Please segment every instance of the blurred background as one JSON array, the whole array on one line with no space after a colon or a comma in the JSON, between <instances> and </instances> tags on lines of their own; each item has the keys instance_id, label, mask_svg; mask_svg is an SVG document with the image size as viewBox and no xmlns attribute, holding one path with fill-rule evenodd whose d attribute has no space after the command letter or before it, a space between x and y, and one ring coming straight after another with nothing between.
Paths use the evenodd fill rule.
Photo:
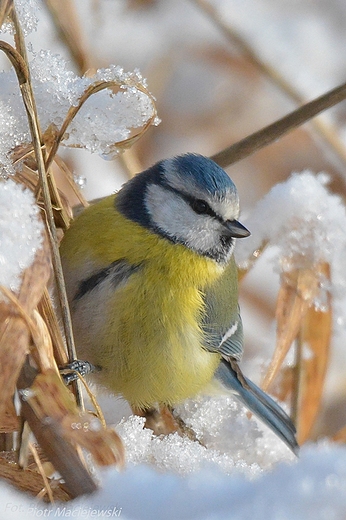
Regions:
<instances>
[{"instance_id":1,"label":"blurred background","mask_svg":"<svg viewBox=\"0 0 346 520\"><path fill-rule=\"evenodd\" d=\"M189 151L211 155L279 118L304 103L346 81L346 3L342 0L143 0L36 0L40 10L37 31L27 36L33 50L48 49L60 54L68 61L68 66L78 74L91 73L112 63L129 70L139 68L157 102L157 109L161 124L150 129L132 149L113 161L107 161L86 151L61 148L59 152L78 179L85 178L84 195L88 200L114 192L130 176L161 159ZM330 189L344 197L346 177L346 103L341 103L321 116L318 128L309 122L282 139L226 169L239 189L243 217L248 214L256 203L272 186L299 171L327 172L331 178ZM267 367L275 345L275 305L280 277L273 272L268 251L241 283L241 303L245 332L244 370L259 384ZM321 410L313 434L314 438L333 433L346 424L346 330L342 320L335 320L328 371Z\"/></svg>"}]
</instances>

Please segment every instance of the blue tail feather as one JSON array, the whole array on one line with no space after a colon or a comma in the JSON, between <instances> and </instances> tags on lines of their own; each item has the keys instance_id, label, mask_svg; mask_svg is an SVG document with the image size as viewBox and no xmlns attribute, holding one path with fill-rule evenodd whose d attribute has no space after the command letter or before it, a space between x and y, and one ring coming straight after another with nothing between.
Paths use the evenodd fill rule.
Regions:
<instances>
[{"instance_id":1,"label":"blue tail feather","mask_svg":"<svg viewBox=\"0 0 346 520\"><path fill-rule=\"evenodd\" d=\"M298 453L299 447L295 437L296 429L288 415L284 411L274 400L247 378L243 376L245 385L240 380L237 373L232 367L229 361L223 359L218 368L216 374L216 378L222 382L222 384L229 388L234 392L236 397L252 412L268 426L275 434L279 436L294 453Z\"/></svg>"}]
</instances>

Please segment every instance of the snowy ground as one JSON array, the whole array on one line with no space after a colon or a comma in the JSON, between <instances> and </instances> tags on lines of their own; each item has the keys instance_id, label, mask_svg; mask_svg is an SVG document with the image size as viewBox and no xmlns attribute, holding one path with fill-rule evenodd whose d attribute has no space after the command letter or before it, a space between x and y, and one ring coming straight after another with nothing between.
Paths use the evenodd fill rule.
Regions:
<instances>
[{"instance_id":1,"label":"snowy ground","mask_svg":"<svg viewBox=\"0 0 346 520\"><path fill-rule=\"evenodd\" d=\"M91 496L78 499L66 504L45 506L29 497L15 491L5 484L0 487L0 518L13 519L47 517L70 517L79 518L118 517L128 520L181 520L233 519L242 520L336 520L345 518L346 504L346 448L326 443L304 446L298 460L268 431L263 432L253 419L249 420L244 411L230 398L203 398L197 403L188 403L184 411L203 436L207 449L195 442L180 438L175 434L162 439L154 438L148 430L143 430L142 419L131 416L116 427L124 440L128 457L127 467L122 473L114 469L103 470L98 476L101 480L100 490ZM119 406L113 398L108 401L108 406Z\"/></svg>"}]
</instances>

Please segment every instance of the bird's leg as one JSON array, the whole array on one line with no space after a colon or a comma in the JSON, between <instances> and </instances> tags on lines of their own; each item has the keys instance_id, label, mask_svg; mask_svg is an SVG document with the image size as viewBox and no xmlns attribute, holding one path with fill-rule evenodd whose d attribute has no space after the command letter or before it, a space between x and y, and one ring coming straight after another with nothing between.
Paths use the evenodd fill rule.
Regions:
<instances>
[{"instance_id":1,"label":"bird's leg","mask_svg":"<svg viewBox=\"0 0 346 520\"><path fill-rule=\"evenodd\" d=\"M194 430L185 423L184 421L173 408L169 408L172 415L177 424L179 429L177 430L180 435L188 437L190 440L195 441L204 446L203 442L199 439L198 439L196 434Z\"/></svg>"},{"instance_id":2,"label":"bird's leg","mask_svg":"<svg viewBox=\"0 0 346 520\"><path fill-rule=\"evenodd\" d=\"M132 407L134 414L147 418L146 419L145 427L153 430L154 434L158 436L161 435L166 435L177 432L181 436L186 436L191 440L199 442L194 431L184 423L183 419L176 414L174 416L174 411L171 407L164 405L160 405L145 410L134 407Z\"/></svg>"},{"instance_id":3,"label":"bird's leg","mask_svg":"<svg viewBox=\"0 0 346 520\"><path fill-rule=\"evenodd\" d=\"M178 431L178 425L172 414L167 407L163 406L152 407L146 409L142 409L132 406L132 409L135 414L146 418L145 427L153 430L154 434L158 436L163 434L164 435Z\"/></svg>"}]
</instances>

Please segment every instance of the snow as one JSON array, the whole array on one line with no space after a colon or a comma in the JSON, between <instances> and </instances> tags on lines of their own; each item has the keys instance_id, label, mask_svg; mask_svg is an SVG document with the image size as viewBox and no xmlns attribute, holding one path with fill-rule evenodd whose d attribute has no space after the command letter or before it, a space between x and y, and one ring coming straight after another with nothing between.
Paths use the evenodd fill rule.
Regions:
<instances>
[{"instance_id":1,"label":"snow","mask_svg":"<svg viewBox=\"0 0 346 520\"><path fill-rule=\"evenodd\" d=\"M44 50L37 53L33 51L30 66L33 86L42 132L46 131L51 124L59 129L64 121L70 107L78 105L78 100L87 89L98 82L114 82L118 91L103 90L89 97L68 127L62 144L66 146L84 148L93 153L97 153L106 158L113 158L120 152L117 143L130 137L132 130L142 127L153 118L153 124L158 124L153 100L146 92L146 82L137 69L132 72L125 72L122 67L113 65L99 70L91 77L79 77L67 67L66 62L60 55ZM0 72L1 89L0 94L0 118L0 173L8 175L14 172L10 161L9 154L14 147L30 140L29 127L15 72L12 70Z\"/></svg>"},{"instance_id":2,"label":"snow","mask_svg":"<svg viewBox=\"0 0 346 520\"><path fill-rule=\"evenodd\" d=\"M21 276L24 270L32 264L36 253L42 243L43 223L39 216L39 210L35 202L32 192L11 180L0 182L0 285L1 285L15 292L19 289L21 281Z\"/></svg>"},{"instance_id":3,"label":"snow","mask_svg":"<svg viewBox=\"0 0 346 520\"><path fill-rule=\"evenodd\" d=\"M282 272L305 268L314 268L320 262L327 262L331 268L331 283L324 279L320 280L320 290L315 300L315 305L323 309L327 290L332 293L336 320L340 325L344 310L344 301L346 282L346 275L342 262L346 252L346 213L344 204L341 197L330 192L327 187L330 178L324 173L315 174L309 171L292 174L285 182L275 185L265 197L259 201L251 213L243 222L253 235L245 241L238 241L236 252L237 263L245 268L249 263L253 252L260 249L266 242L274 249L271 262L277 272Z\"/></svg>"},{"instance_id":4,"label":"snow","mask_svg":"<svg viewBox=\"0 0 346 520\"><path fill-rule=\"evenodd\" d=\"M247 262L253 251L258 250L264 242L268 241L272 245L278 246L277 259L284 258L286 263L281 268L285 270L309 266L321 261L331 262L337 253L340 245L346 243L346 216L345 207L340 196L331 193L327 188L329 177L323 173L315 174L309 171L292 174L287 181L275 185L265 197L259 201L249 216L243 220L251 231L251 236L245 241L239 241L237 245L237 260L240 265L245 267Z\"/></svg>"},{"instance_id":5,"label":"snow","mask_svg":"<svg viewBox=\"0 0 346 520\"><path fill-rule=\"evenodd\" d=\"M343 520L346 506L346 448L328 444L321 444L316 446L307 446L302 450L300 458L294 463L280 463L271 472L267 472L257 479L249 479L239 472L229 476L211 464L197 472L184 476L168 471L162 472L146 465L130 466L125 472L119 472L113 469L102 471L102 487L93 495L80 498L66 504L45 505L2 484L0 490L0 519L15 520L20 518L59 517L92 518L103 517L119 517L125 520L184 520L231 520Z\"/></svg>"},{"instance_id":6,"label":"snow","mask_svg":"<svg viewBox=\"0 0 346 520\"><path fill-rule=\"evenodd\" d=\"M40 4L38 0L13 0L16 10L19 21L23 32L25 36L37 30L39 20L38 16L40 8ZM14 34L14 28L12 24L7 20L0 29L0 33L9 32Z\"/></svg>"}]
</instances>

